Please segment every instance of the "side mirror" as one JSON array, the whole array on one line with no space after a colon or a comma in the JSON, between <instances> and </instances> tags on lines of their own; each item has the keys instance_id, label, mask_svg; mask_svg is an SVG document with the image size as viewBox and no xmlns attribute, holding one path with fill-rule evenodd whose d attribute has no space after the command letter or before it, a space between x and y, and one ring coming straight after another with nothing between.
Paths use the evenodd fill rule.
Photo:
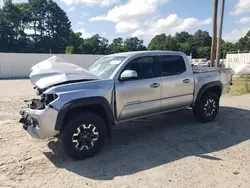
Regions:
<instances>
[{"instance_id":1,"label":"side mirror","mask_svg":"<svg viewBox=\"0 0 250 188\"><path fill-rule=\"evenodd\" d=\"M126 70L123 72L122 73L120 77L120 80L124 81L127 80L132 80L138 78L138 75L136 71L132 70Z\"/></svg>"}]
</instances>

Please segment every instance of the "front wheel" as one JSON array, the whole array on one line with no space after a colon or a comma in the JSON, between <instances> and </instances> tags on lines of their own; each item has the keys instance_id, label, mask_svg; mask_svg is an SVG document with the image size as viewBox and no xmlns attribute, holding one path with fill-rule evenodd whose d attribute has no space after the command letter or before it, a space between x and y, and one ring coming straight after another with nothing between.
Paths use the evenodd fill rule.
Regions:
<instances>
[{"instance_id":1,"label":"front wheel","mask_svg":"<svg viewBox=\"0 0 250 188\"><path fill-rule=\"evenodd\" d=\"M102 118L92 113L84 113L77 116L73 117L63 129L61 133L61 138L64 149L66 154L72 158L76 160L82 160L86 158L90 157L96 154L102 149L106 135L106 126Z\"/></svg>"},{"instance_id":2,"label":"front wheel","mask_svg":"<svg viewBox=\"0 0 250 188\"><path fill-rule=\"evenodd\" d=\"M200 100L196 102L195 106L193 108L193 113L196 119L201 122L208 122L213 121L216 117L219 110L219 96L216 94L211 92L207 92L209 93L204 94Z\"/></svg>"}]
</instances>

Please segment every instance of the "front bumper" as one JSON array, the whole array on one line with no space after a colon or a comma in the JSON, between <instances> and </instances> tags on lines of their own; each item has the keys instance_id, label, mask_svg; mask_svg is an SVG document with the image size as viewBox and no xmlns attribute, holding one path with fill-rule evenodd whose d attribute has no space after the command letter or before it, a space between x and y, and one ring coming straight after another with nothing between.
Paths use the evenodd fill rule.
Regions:
<instances>
[{"instance_id":1,"label":"front bumper","mask_svg":"<svg viewBox=\"0 0 250 188\"><path fill-rule=\"evenodd\" d=\"M20 111L20 115L23 117L18 121L23 124L23 126L24 130L25 130L33 137L38 139L40 138L36 131L37 127L38 127L38 123L36 119L32 118L26 111Z\"/></svg>"},{"instance_id":2,"label":"front bumper","mask_svg":"<svg viewBox=\"0 0 250 188\"><path fill-rule=\"evenodd\" d=\"M55 125L58 112L56 110L49 107L44 108L46 109L38 110L28 109L21 111L20 112L21 118L19 122L22 124L24 129L33 137L39 139L43 139L53 137L60 133L59 132L55 130Z\"/></svg>"}]
</instances>

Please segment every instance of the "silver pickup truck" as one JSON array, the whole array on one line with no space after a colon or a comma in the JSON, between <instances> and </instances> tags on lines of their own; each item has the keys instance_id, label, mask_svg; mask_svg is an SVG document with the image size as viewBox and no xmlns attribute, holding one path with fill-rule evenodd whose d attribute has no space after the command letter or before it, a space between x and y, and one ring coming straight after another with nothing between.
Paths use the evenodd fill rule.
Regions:
<instances>
[{"instance_id":1,"label":"silver pickup truck","mask_svg":"<svg viewBox=\"0 0 250 188\"><path fill-rule=\"evenodd\" d=\"M40 97L32 100L27 109L20 112L22 117L20 121L23 125L24 129L28 131L33 137L42 139L59 135L66 153L71 157L75 159L83 159L94 155L100 151L103 146L106 137L110 138L113 126L127 121L182 109L192 108L195 118L201 122L208 122L214 120L219 110L219 102L221 95L229 90L232 78L232 73L231 69L222 69L208 68L192 69L191 64L185 54L180 52L162 51L145 51L141 52L133 52L121 53L104 56L93 63L88 69L84 69L59 58L53 57L32 67L32 71L30 77L31 82L36 85L37 93Z\"/></svg>"}]
</instances>

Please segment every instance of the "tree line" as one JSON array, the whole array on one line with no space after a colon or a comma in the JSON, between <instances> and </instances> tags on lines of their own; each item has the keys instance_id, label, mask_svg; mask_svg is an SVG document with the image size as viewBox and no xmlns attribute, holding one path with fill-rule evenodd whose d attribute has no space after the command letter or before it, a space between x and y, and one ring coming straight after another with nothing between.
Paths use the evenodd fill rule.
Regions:
<instances>
[{"instance_id":1,"label":"tree line","mask_svg":"<svg viewBox=\"0 0 250 188\"><path fill-rule=\"evenodd\" d=\"M82 38L82 34L79 32L74 32L71 27L71 23L65 11L59 7L57 3L52 0L30 0L26 3L13 3L12 0L4 0L4 4L0 9L0 52L12 52L35 53L51 53L84 54L108 54L129 51L154 50L165 50L182 51L188 55L192 53L192 57L202 57L209 58L212 38L207 31L199 30L193 34L184 31L173 35L162 34L154 36L146 48L142 39L135 37L131 37L126 39L116 38L110 43L107 39L96 34L88 38ZM250 51L250 31L235 43L222 41L221 54L231 51L238 51L236 50L246 51Z\"/></svg>"}]
</instances>

